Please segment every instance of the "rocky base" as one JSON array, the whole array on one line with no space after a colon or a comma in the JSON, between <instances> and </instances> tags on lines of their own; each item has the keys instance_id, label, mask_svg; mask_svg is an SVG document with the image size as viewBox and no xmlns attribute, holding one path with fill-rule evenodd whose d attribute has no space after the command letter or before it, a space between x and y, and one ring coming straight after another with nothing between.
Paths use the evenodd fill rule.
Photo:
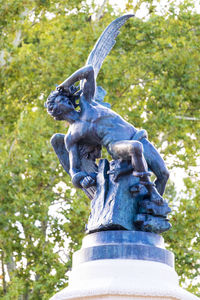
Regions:
<instances>
[{"instance_id":1,"label":"rocky base","mask_svg":"<svg viewBox=\"0 0 200 300\"><path fill-rule=\"evenodd\" d=\"M86 229L88 233L96 232L106 230L129 230L131 231L136 230L157 233L161 233L168 230L171 226L167 217L171 210L166 202L158 193L158 197L162 200L161 203L157 203L150 200L147 189L143 183L142 185L139 178L131 168L130 170L130 163L126 161L115 160L109 163L106 159L101 159L99 165L97 179L96 177L97 189L96 193L91 203L91 212Z\"/></svg>"}]
</instances>

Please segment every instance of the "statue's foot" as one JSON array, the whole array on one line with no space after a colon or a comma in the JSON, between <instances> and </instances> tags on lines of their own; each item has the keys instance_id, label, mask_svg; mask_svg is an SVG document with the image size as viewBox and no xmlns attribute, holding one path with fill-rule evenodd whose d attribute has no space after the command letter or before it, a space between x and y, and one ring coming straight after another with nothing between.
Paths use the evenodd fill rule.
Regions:
<instances>
[{"instance_id":1,"label":"statue's foot","mask_svg":"<svg viewBox=\"0 0 200 300\"><path fill-rule=\"evenodd\" d=\"M143 184L146 188L148 190L150 201L151 201L158 205L163 205L165 202L161 195L158 192L155 186L155 184L149 181L140 181L140 184Z\"/></svg>"}]
</instances>

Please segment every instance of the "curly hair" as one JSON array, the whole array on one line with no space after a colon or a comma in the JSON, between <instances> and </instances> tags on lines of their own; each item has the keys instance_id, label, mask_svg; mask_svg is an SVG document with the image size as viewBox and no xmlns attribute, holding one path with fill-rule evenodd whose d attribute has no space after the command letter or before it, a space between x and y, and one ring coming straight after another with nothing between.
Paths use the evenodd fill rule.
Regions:
<instances>
[{"instance_id":1,"label":"curly hair","mask_svg":"<svg viewBox=\"0 0 200 300\"><path fill-rule=\"evenodd\" d=\"M71 102L72 106L75 108L80 105L76 104L76 100L79 99L82 91L80 89L78 92L79 86L77 87L72 85L69 89L69 91L67 92L62 88L58 88L54 91L52 91L48 97L46 102L45 103L45 107L47 108L47 112L57 120L62 120L62 112L59 108L55 101L58 96L64 96L67 100Z\"/></svg>"},{"instance_id":2,"label":"curly hair","mask_svg":"<svg viewBox=\"0 0 200 300\"><path fill-rule=\"evenodd\" d=\"M70 95L63 90L59 89L59 90L52 91L48 97L46 102L45 103L45 107L47 108L47 112L56 120L63 120L62 116L62 112L59 107L55 101L58 96L63 96L70 101L72 105L74 108L74 110L76 106L75 102L75 98L73 94L71 95Z\"/></svg>"}]
</instances>

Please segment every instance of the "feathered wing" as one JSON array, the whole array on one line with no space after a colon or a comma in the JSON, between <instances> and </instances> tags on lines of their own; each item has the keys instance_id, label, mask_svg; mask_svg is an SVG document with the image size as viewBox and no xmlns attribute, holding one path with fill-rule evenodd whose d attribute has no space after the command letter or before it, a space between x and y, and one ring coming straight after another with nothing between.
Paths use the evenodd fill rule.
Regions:
<instances>
[{"instance_id":1,"label":"feathered wing","mask_svg":"<svg viewBox=\"0 0 200 300\"><path fill-rule=\"evenodd\" d=\"M95 73L95 79L96 79L102 64L107 55L108 55L115 44L117 40L115 40L118 35L120 31L119 30L129 18L135 16L132 14L128 14L118 18L112 22L108 26L101 35L90 54L87 60L86 65L92 65L94 69Z\"/></svg>"},{"instance_id":2,"label":"feathered wing","mask_svg":"<svg viewBox=\"0 0 200 300\"><path fill-rule=\"evenodd\" d=\"M65 135L63 134L57 133L53 135L51 139L51 144L62 166L66 172L70 175L69 172L70 167L69 162L69 155L67 151L64 143L64 139Z\"/></svg>"}]
</instances>

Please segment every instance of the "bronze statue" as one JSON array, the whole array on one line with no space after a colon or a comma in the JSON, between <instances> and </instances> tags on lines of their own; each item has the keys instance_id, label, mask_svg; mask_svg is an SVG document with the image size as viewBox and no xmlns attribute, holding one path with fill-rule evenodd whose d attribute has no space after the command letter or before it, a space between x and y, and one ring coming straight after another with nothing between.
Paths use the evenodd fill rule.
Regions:
<instances>
[{"instance_id":1,"label":"bronze statue","mask_svg":"<svg viewBox=\"0 0 200 300\"><path fill-rule=\"evenodd\" d=\"M141 201L152 208L154 206L154 216L163 215L165 226L160 231L168 230L169 226L167 222L166 215L170 210L162 197L169 175L166 165L158 152L148 140L146 131L142 130L138 131L135 127L127 122L120 116L108 107L109 105L103 101L106 92L100 87L96 87L96 79L104 59L108 54L115 43L115 38L119 33L119 29L132 15L125 15L112 22L105 30L100 37L89 56L85 67L78 70L57 87L56 91L52 92L48 98L46 104L48 113L53 116L55 120L65 120L69 122L70 126L66 135L60 134L56 134L52 137L51 141L55 151L63 167L71 177L75 187L83 189L90 199L99 198L97 190L103 188L101 180L97 182L97 177L99 172L98 167L95 162L96 158L101 158L101 148L105 147L116 163L114 169L106 168L107 172L104 176L109 183L107 176L112 176L114 186L124 176L129 176L126 178L137 178L136 184L130 183L129 190L131 201L140 193L142 186L147 190L140 199L135 202ZM149 178L150 174L149 170L155 174L157 178L154 185ZM73 85L81 80L80 90ZM109 189L108 186L104 192L104 203ZM147 226L149 231L157 231ZM101 230L103 225L102 224L96 230ZM95 231L94 227L91 231ZM161 213L161 206L163 209Z\"/></svg>"}]
</instances>

